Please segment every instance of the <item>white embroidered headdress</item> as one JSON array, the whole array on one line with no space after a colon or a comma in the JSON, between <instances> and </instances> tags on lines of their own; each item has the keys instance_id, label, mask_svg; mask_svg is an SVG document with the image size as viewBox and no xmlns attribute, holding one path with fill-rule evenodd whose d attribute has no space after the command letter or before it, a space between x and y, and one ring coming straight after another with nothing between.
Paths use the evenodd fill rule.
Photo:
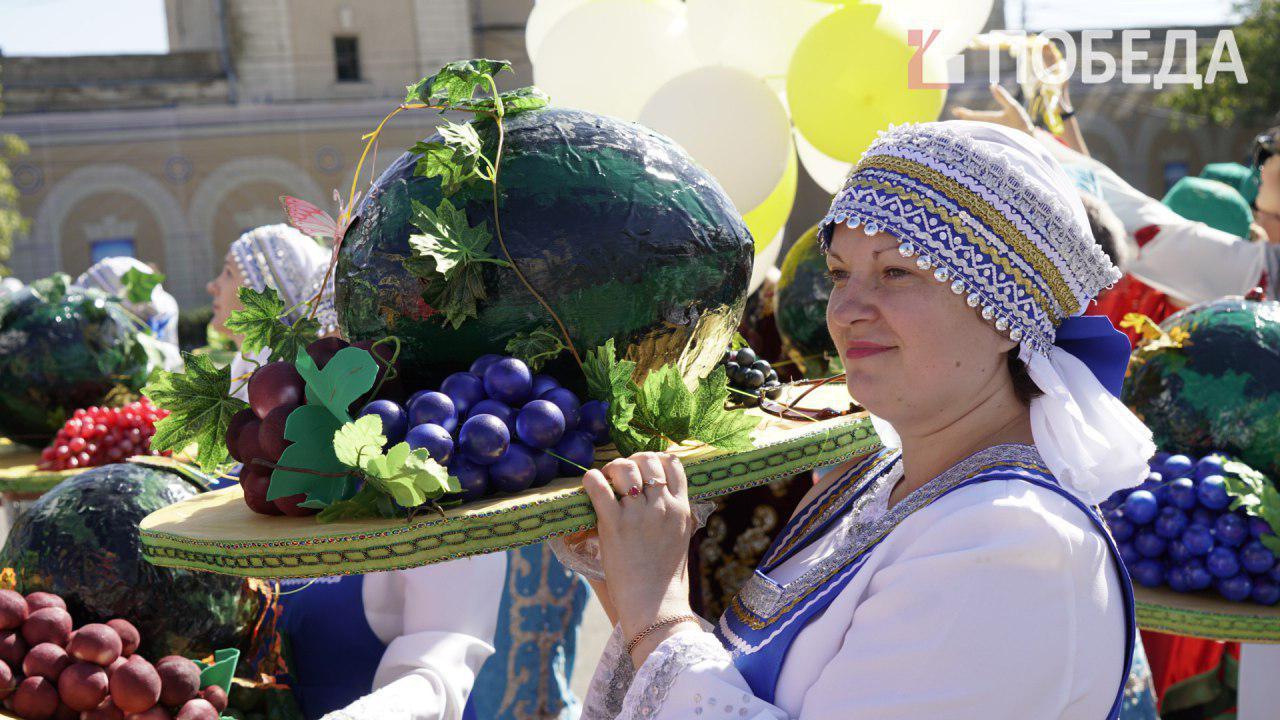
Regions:
<instances>
[{"instance_id":1,"label":"white embroidered headdress","mask_svg":"<svg viewBox=\"0 0 1280 720\"><path fill-rule=\"evenodd\" d=\"M287 307L293 309L289 316L291 322L305 316L311 309L306 303L317 295L325 278L332 252L301 232L285 223L258 227L246 232L232 243L228 253L241 273L247 286L261 292L267 287L275 289ZM333 303L333 277L329 278L315 316L325 334L337 327L337 318Z\"/></svg>"},{"instance_id":2,"label":"white embroidered headdress","mask_svg":"<svg viewBox=\"0 0 1280 720\"><path fill-rule=\"evenodd\" d=\"M1050 469L1064 486L1094 504L1142 480L1154 448L1149 430L1118 400L1130 344L1105 318L1081 315L1090 301L1122 276L1092 237L1085 210L1070 178L1044 148L1024 134L989 123L950 121L889 128L867 150L834 200L821 226L820 242L827 247L835 224L863 227L868 234L884 231L900 240L899 252L932 274L998 330L1020 344L1020 356L1044 395L1032 401L1031 414L1036 446Z\"/></svg>"}]
</instances>

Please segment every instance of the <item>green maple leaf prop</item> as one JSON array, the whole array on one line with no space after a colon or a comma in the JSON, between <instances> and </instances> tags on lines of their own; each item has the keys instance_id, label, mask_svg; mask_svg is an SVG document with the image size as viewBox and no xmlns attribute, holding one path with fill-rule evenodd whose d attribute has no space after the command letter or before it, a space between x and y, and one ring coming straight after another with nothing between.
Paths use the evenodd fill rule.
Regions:
<instances>
[{"instance_id":1,"label":"green maple leaf prop","mask_svg":"<svg viewBox=\"0 0 1280 720\"><path fill-rule=\"evenodd\" d=\"M153 452L182 451L193 442L198 445L197 462L203 472L210 472L228 461L229 457L225 443L225 435L232 416L249 405L230 395L230 367L216 368L208 356L183 353L184 372L157 370L143 389L143 394L158 406L170 411L170 415L156 423L154 435L150 441Z\"/></svg>"},{"instance_id":2,"label":"green maple leaf prop","mask_svg":"<svg viewBox=\"0 0 1280 720\"><path fill-rule=\"evenodd\" d=\"M381 419L375 415L366 415L344 424L333 437L334 452L339 461L354 468L363 468L364 460L375 455L380 455L387 440L382 433Z\"/></svg>"},{"instance_id":3,"label":"green maple leaf prop","mask_svg":"<svg viewBox=\"0 0 1280 720\"><path fill-rule=\"evenodd\" d=\"M337 501L322 510L317 516L317 520L322 523L328 523L347 520L394 517L398 514L395 509L394 500L389 496L382 493L371 484L366 484L349 499Z\"/></svg>"},{"instance_id":4,"label":"green maple leaf prop","mask_svg":"<svg viewBox=\"0 0 1280 720\"><path fill-rule=\"evenodd\" d=\"M458 328L466 319L477 316L477 303L486 297L481 270L481 263L509 266L508 262L495 257L487 251L492 237L485 225L470 226L464 209L455 206L447 199L443 199L436 210L413 200L411 221L422 233L410 236L409 243L414 255L407 264L407 268L429 281L423 299L443 314L446 322Z\"/></svg>"},{"instance_id":5,"label":"green maple leaf prop","mask_svg":"<svg viewBox=\"0 0 1280 720\"><path fill-rule=\"evenodd\" d=\"M288 309L276 291L269 287L260 292L248 287L241 287L238 295L244 309L231 313L225 326L233 332L243 336L242 349L246 354L256 352L264 348L271 348L270 361L294 359L298 353L319 336L320 326L316 320L304 317L299 319L291 325L285 322Z\"/></svg>"},{"instance_id":6,"label":"green maple leaf prop","mask_svg":"<svg viewBox=\"0 0 1280 720\"><path fill-rule=\"evenodd\" d=\"M612 439L623 456L637 452L665 450L670 444L697 441L725 450L744 450L752 447L751 432L758 424L759 418L739 410L728 411L724 408L728 395L727 377L723 368L719 367L693 390L689 390L675 365L668 364L652 371L639 386L632 379L635 363L617 360L614 344L612 340L589 354L584 364L590 397L610 403L608 417Z\"/></svg>"},{"instance_id":7,"label":"green maple leaf prop","mask_svg":"<svg viewBox=\"0 0 1280 720\"><path fill-rule=\"evenodd\" d=\"M411 148L411 152L421 155L415 167L415 176L440 178L442 190L446 196L454 194L466 181L473 179L488 180L492 172L492 165L483 153L480 138L473 125L447 122L438 131L442 139L434 142L420 141Z\"/></svg>"},{"instance_id":8,"label":"green maple leaf prop","mask_svg":"<svg viewBox=\"0 0 1280 720\"><path fill-rule=\"evenodd\" d=\"M378 374L378 365L370 353L360 348L350 347L341 350L332 357L321 371L304 349L298 352L295 361L295 367L306 383L305 392L308 403L322 405L342 423L351 421L348 411L349 406L372 388Z\"/></svg>"},{"instance_id":9,"label":"green maple leaf prop","mask_svg":"<svg viewBox=\"0 0 1280 720\"><path fill-rule=\"evenodd\" d=\"M1269 478L1242 462L1224 462L1224 478L1227 490L1234 500L1229 508L1233 510L1243 508L1248 515L1260 518L1266 521L1275 534L1260 536L1259 540L1274 553L1280 554L1280 494Z\"/></svg>"},{"instance_id":10,"label":"green maple leaf prop","mask_svg":"<svg viewBox=\"0 0 1280 720\"><path fill-rule=\"evenodd\" d=\"M135 267L125 272L121 279L127 301L133 303L145 303L151 300L153 290L164 281L166 275L155 272L144 272Z\"/></svg>"},{"instance_id":11,"label":"green maple leaf prop","mask_svg":"<svg viewBox=\"0 0 1280 720\"><path fill-rule=\"evenodd\" d=\"M546 362L560 356L567 348L562 337L555 331L546 327L535 329L532 333L518 333L504 346L507 354L522 360L535 372L540 370Z\"/></svg>"},{"instance_id":12,"label":"green maple leaf prop","mask_svg":"<svg viewBox=\"0 0 1280 720\"><path fill-rule=\"evenodd\" d=\"M488 85L498 73L511 70L511 64L507 61L484 59L473 59L452 62L446 65L434 75L423 79L407 87L405 103L422 103L433 105L444 103L455 107L470 101L475 91Z\"/></svg>"},{"instance_id":13,"label":"green maple leaf prop","mask_svg":"<svg viewBox=\"0 0 1280 720\"><path fill-rule=\"evenodd\" d=\"M542 108L550 104L550 98L541 90L534 86L527 86L515 90L501 93L496 104L492 98L479 98L469 103L469 108L476 110L497 113L500 106L502 116L509 117L520 113Z\"/></svg>"},{"instance_id":14,"label":"green maple leaf prop","mask_svg":"<svg viewBox=\"0 0 1280 720\"><path fill-rule=\"evenodd\" d=\"M362 471L367 482L391 497L403 508L414 508L429 500L434 500L449 492L460 492L460 487L456 480L449 477L447 470L429 456L425 448L413 450L407 443L401 442L383 453L382 448L386 441L382 431L382 421L377 415L368 415L343 425L333 437L333 446L338 459L348 467Z\"/></svg>"},{"instance_id":15,"label":"green maple leaf prop","mask_svg":"<svg viewBox=\"0 0 1280 720\"><path fill-rule=\"evenodd\" d=\"M285 438L293 443L286 448L272 473L267 498L273 500L301 493L307 495L302 507L322 509L338 501L351 497L355 491L355 483L348 467L337 458L334 446L334 436L344 423L323 404L306 404L295 409L286 420Z\"/></svg>"}]
</instances>

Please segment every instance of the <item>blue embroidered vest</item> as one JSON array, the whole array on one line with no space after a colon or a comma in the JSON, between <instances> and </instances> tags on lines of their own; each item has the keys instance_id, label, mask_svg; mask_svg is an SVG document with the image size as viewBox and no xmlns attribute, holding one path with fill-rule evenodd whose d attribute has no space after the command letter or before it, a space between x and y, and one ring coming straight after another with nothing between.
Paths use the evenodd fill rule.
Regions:
<instances>
[{"instance_id":1,"label":"blue embroidered vest","mask_svg":"<svg viewBox=\"0 0 1280 720\"><path fill-rule=\"evenodd\" d=\"M715 634L732 654L735 664L759 699L774 703L776 685L788 648L808 622L824 611L858 572L874 548L906 517L953 491L982 482L997 480L1022 480L1060 494L1085 513L1105 539L1119 576L1125 614L1125 646L1124 671L1117 680L1117 694L1107 718L1113 720L1118 717L1132 660L1136 626L1131 582L1117 550L1098 513L1058 485L1032 447L1008 444L978 452L920 488L878 518L855 526L837 549L792 582L781 586L767 575L850 513L858 514L873 497L877 488L888 481L900 459L899 451L881 451L859 463L796 514L777 537L752 578L744 586L717 624Z\"/></svg>"}]
</instances>

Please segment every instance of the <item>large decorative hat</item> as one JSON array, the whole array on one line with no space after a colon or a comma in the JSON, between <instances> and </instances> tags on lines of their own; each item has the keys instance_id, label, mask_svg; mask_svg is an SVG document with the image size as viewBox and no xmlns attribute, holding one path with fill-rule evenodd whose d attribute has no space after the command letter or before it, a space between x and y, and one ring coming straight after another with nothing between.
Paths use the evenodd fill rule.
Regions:
<instances>
[{"instance_id":1,"label":"large decorative hat","mask_svg":"<svg viewBox=\"0 0 1280 720\"><path fill-rule=\"evenodd\" d=\"M1150 432L1118 399L1129 355L1129 341L1103 317L1082 315L1090 302L1122 276L1090 234L1087 216L1075 186L1060 165L1032 137L987 122L950 121L889 128L864 154L823 219L819 242L828 247L835 225L843 223L871 234L883 231L899 239L899 252L942 282L1000 332L1019 344L1021 358L1044 395L1032 401L1031 416L1036 446L1061 484L1091 502L1098 502L1120 489L1138 484L1146 473L1146 460L1155 452Z\"/></svg>"},{"instance_id":2,"label":"large decorative hat","mask_svg":"<svg viewBox=\"0 0 1280 720\"><path fill-rule=\"evenodd\" d=\"M320 304L315 316L322 327L322 332L328 332L336 328L337 320L333 304L333 278L329 277L323 293L319 292L326 275L332 252L301 232L286 224L259 226L246 232L231 244L228 254L241 272L246 285L260 292L270 287L276 290L286 306L291 309L289 316L291 322L307 315L311 307L307 303L319 294Z\"/></svg>"},{"instance_id":3,"label":"large decorative hat","mask_svg":"<svg viewBox=\"0 0 1280 720\"><path fill-rule=\"evenodd\" d=\"M1198 222L1202 222L1216 229L1246 240L1249 236L1253 215L1249 204L1237 189L1217 180L1188 176L1180 179L1164 196L1161 202L1183 217Z\"/></svg>"}]
</instances>

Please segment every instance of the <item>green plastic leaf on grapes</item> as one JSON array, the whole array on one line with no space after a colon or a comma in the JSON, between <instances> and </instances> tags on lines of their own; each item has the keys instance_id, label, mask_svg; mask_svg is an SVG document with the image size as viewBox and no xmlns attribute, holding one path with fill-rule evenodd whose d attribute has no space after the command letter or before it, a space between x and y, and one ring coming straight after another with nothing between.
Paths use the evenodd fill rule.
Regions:
<instances>
[{"instance_id":1,"label":"green plastic leaf on grapes","mask_svg":"<svg viewBox=\"0 0 1280 720\"><path fill-rule=\"evenodd\" d=\"M151 301L153 290L167 278L164 274L156 272L145 272L135 267L125 272L121 279L121 283L125 290L125 299L131 303L144 303Z\"/></svg>"},{"instance_id":2,"label":"green plastic leaf on grapes","mask_svg":"<svg viewBox=\"0 0 1280 720\"><path fill-rule=\"evenodd\" d=\"M635 407L627 432L619 433L615 441L621 453L665 450L670 443L700 442L723 450L744 450L752 448L751 433L759 423L759 418L739 410L725 410L725 404L728 394L727 377L723 368L719 368L690 391L675 364L668 364L650 372L635 393Z\"/></svg>"},{"instance_id":3,"label":"green plastic leaf on grapes","mask_svg":"<svg viewBox=\"0 0 1280 720\"><path fill-rule=\"evenodd\" d=\"M1242 462L1230 461L1223 464L1226 490L1232 499L1231 510L1244 509L1248 515L1260 518L1267 522L1275 535L1265 535L1260 538L1272 551L1280 553L1280 492L1266 476Z\"/></svg>"},{"instance_id":4,"label":"green plastic leaf on grapes","mask_svg":"<svg viewBox=\"0 0 1280 720\"><path fill-rule=\"evenodd\" d=\"M365 462L364 469L369 481L388 494L403 508L412 508L439 497L446 493L459 491L456 480L451 479L446 469L430 457L426 449L411 450L407 443L402 442L389 449L386 454L372 457Z\"/></svg>"},{"instance_id":5,"label":"green plastic leaf on grapes","mask_svg":"<svg viewBox=\"0 0 1280 720\"><path fill-rule=\"evenodd\" d=\"M360 348L349 347L341 350L328 361L323 370L319 369L304 348L298 351L294 363L297 370L306 383L305 388L308 403L321 404L333 415L338 424L334 429L351 420L348 410L349 406L372 388L378 374L378 365L370 353ZM325 439L332 444L333 436L331 432Z\"/></svg>"},{"instance_id":6,"label":"green plastic leaf on grapes","mask_svg":"<svg viewBox=\"0 0 1280 720\"><path fill-rule=\"evenodd\" d=\"M342 425L333 437L334 452L339 461L353 468L363 468L365 459L381 454L387 439L382 433L382 422L380 417L374 414L369 414Z\"/></svg>"},{"instance_id":7,"label":"green plastic leaf on grapes","mask_svg":"<svg viewBox=\"0 0 1280 720\"><path fill-rule=\"evenodd\" d=\"M357 520L385 517L381 510L379 500L385 496L372 486L367 484L358 491L350 499L340 500L323 509L316 517L319 523L329 523L347 520Z\"/></svg>"},{"instance_id":8,"label":"green plastic leaf on grapes","mask_svg":"<svg viewBox=\"0 0 1280 720\"><path fill-rule=\"evenodd\" d=\"M169 411L170 415L156 423L154 435L150 441L153 452L171 451L180 452L194 442L198 447L196 460L203 472L210 472L228 461L229 457L225 442L225 435L232 416L249 405L232 396L230 390L231 379L229 366L216 368L208 356L183 353L184 372L155 371L142 393L156 405Z\"/></svg>"},{"instance_id":9,"label":"green plastic leaf on grapes","mask_svg":"<svg viewBox=\"0 0 1280 720\"><path fill-rule=\"evenodd\" d=\"M506 353L523 361L535 372L539 371L547 362L556 358L568 349L561 335L556 331L548 327L541 327L529 333L517 333L505 346Z\"/></svg>"},{"instance_id":10,"label":"green plastic leaf on grapes","mask_svg":"<svg viewBox=\"0 0 1280 720\"><path fill-rule=\"evenodd\" d=\"M245 353L255 353L266 347L271 349L271 361L293 359L299 351L319 337L320 325L315 319L303 317L291 324L284 321L289 310L274 289L268 287L262 292L243 286L239 291L239 298L243 308L230 314L225 326L233 332L243 336L242 349Z\"/></svg>"},{"instance_id":11,"label":"green plastic leaf on grapes","mask_svg":"<svg viewBox=\"0 0 1280 720\"><path fill-rule=\"evenodd\" d=\"M610 429L610 436L620 453L625 456L642 450L647 442L645 437L630 426L636 405L636 387L632 377L636 366L634 361L617 359L614 339L610 338L606 343L587 354L583 367L588 386L588 393L591 398L608 403L607 419Z\"/></svg>"},{"instance_id":12,"label":"green plastic leaf on grapes","mask_svg":"<svg viewBox=\"0 0 1280 720\"><path fill-rule=\"evenodd\" d=\"M306 404L295 409L286 420L284 438L293 442L285 450L272 473L266 499L273 500L301 493L307 496L300 506L318 509L351 497L355 491L355 484L349 468L336 457L334 436L344 423L322 404Z\"/></svg>"},{"instance_id":13,"label":"green plastic leaf on grapes","mask_svg":"<svg viewBox=\"0 0 1280 720\"><path fill-rule=\"evenodd\" d=\"M476 89L487 86L490 80L502 71L511 70L511 64L507 61L484 59L471 59L449 63L434 75L423 79L407 87L405 103L437 104L438 100L452 106L457 106L470 100Z\"/></svg>"}]
</instances>

